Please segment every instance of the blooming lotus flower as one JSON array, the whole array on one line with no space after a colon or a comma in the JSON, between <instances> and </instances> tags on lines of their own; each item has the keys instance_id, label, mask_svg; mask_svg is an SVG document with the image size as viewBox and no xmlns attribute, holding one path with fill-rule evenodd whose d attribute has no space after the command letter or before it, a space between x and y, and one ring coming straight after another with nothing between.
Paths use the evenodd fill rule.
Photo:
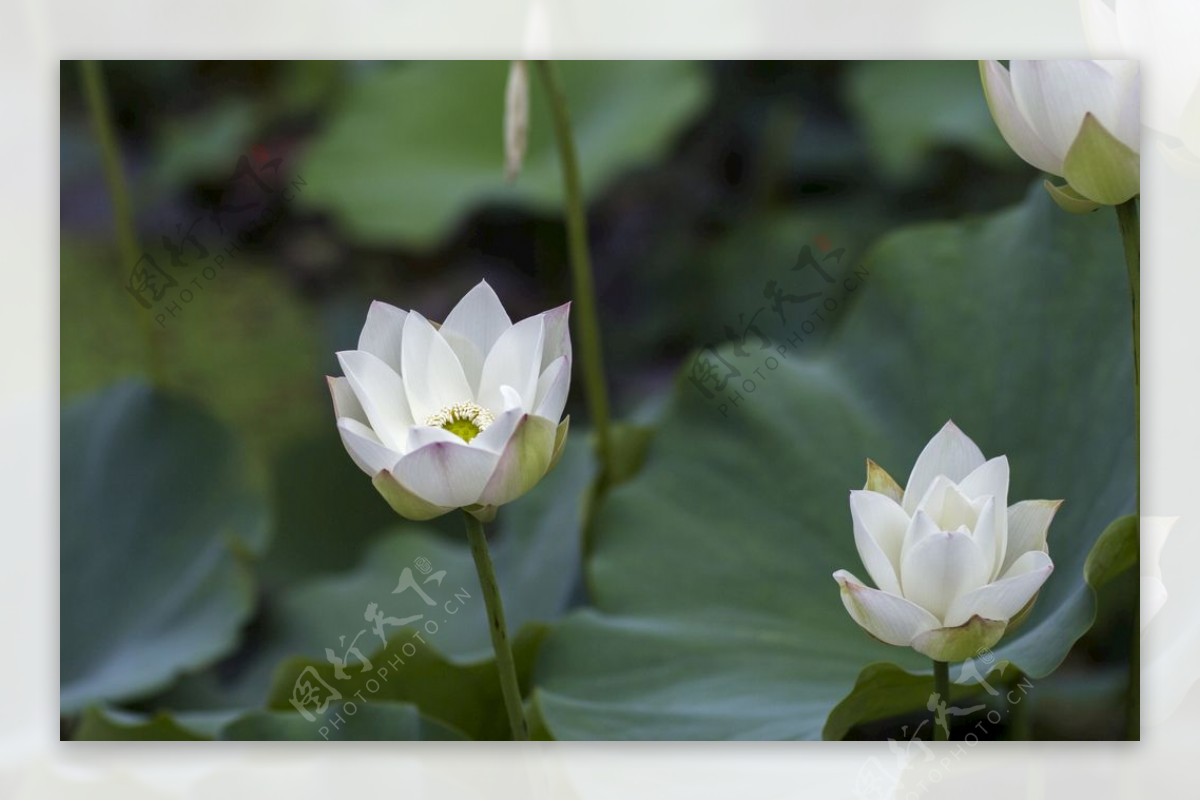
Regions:
<instances>
[{"instance_id":1,"label":"blooming lotus flower","mask_svg":"<svg viewBox=\"0 0 1200 801\"><path fill-rule=\"evenodd\" d=\"M524 494L556 463L566 437L569 419L559 422L568 394L572 360L568 323L569 303L513 324L493 290L483 281L462 298L439 328L415 311L406 312L378 300L371 305L356 350L337 353L345 377L328 378L340 436L350 456L399 515L422 521L462 507L484 521L494 516L495 508Z\"/></svg>"},{"instance_id":2,"label":"blooming lotus flower","mask_svg":"<svg viewBox=\"0 0 1200 801\"><path fill-rule=\"evenodd\" d=\"M1041 170L1066 179L1066 184L1060 187L1046 181L1046 189L1064 210L1076 212L1090 211L1101 205L1116 205L1129 200L1140 192L1139 150L1140 146L1140 74L1137 62L1076 60L1013 61L1007 70L997 61L979 62L985 93L991 113L1005 140L1022 159Z\"/></svg>"},{"instance_id":3,"label":"blooming lotus flower","mask_svg":"<svg viewBox=\"0 0 1200 801\"><path fill-rule=\"evenodd\" d=\"M871 588L844 569L834 573L845 607L854 620L876 638L891 645L908 646L939 662L961 661L998 642L1008 627L1026 611L1053 568L1046 544L1047 530L1061 501L1031 500L1008 506L1009 466L1004 455L986 461L976 444L950 421L926 446L918 458L903 490L882 468L868 460L866 488L851 492L850 503L856 547L866 569L877 588Z\"/></svg>"}]
</instances>

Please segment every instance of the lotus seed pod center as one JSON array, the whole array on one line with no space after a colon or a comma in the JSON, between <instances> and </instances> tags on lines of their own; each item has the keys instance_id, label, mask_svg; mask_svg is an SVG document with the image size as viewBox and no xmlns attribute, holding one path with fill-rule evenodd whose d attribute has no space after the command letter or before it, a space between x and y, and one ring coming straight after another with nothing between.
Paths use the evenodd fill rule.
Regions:
<instances>
[{"instance_id":1,"label":"lotus seed pod center","mask_svg":"<svg viewBox=\"0 0 1200 801\"><path fill-rule=\"evenodd\" d=\"M471 402L462 402L445 407L425 420L425 425L442 428L454 434L463 440L469 442L493 422L494 418L491 412L475 403Z\"/></svg>"}]
</instances>

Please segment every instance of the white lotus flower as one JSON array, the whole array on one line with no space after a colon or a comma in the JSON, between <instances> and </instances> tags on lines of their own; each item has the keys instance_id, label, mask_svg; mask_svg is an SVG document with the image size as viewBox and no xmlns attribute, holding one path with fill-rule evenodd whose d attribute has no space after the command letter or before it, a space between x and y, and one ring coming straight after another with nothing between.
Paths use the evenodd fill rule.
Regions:
<instances>
[{"instance_id":1,"label":"white lotus flower","mask_svg":"<svg viewBox=\"0 0 1200 801\"><path fill-rule=\"evenodd\" d=\"M855 621L876 638L888 644L911 647L936 661L961 661L998 642L1011 622L1022 616L1053 569L1046 545L1047 530L1061 501L1031 500L1008 506L1009 466L1004 455L986 461L974 442L949 421L920 453L903 491L883 469L868 459L866 489L851 492L850 503L856 547L865 567L878 589L871 588L845 570L834 572L845 607Z\"/></svg>"},{"instance_id":2,"label":"white lotus flower","mask_svg":"<svg viewBox=\"0 0 1200 801\"><path fill-rule=\"evenodd\" d=\"M568 324L569 303L513 324L493 290L483 281L459 301L440 328L415 311L406 312L380 301L372 303L356 349L336 354L346 377L328 378L340 435L347 451L397 513L411 520L426 520L461 507L487 521L497 508L527 492L558 461L570 419L559 422L569 390L572 358Z\"/></svg>"},{"instance_id":3,"label":"white lotus flower","mask_svg":"<svg viewBox=\"0 0 1200 801\"><path fill-rule=\"evenodd\" d=\"M1065 210L1077 212L1089 211L1100 205L1119 205L1140 192L1140 72L1136 61L1083 60L1011 61L1007 70L997 61L980 61L980 69L988 105L1004 139L1022 159L1041 170L1066 179L1066 185L1056 186L1046 181L1046 189Z\"/></svg>"}]
</instances>

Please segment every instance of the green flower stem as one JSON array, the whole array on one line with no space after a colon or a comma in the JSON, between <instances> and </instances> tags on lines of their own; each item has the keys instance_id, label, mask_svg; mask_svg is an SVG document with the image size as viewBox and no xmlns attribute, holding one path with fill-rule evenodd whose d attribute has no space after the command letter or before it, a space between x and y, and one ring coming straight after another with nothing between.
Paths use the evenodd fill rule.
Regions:
<instances>
[{"instance_id":1,"label":"green flower stem","mask_svg":"<svg viewBox=\"0 0 1200 801\"><path fill-rule=\"evenodd\" d=\"M1133 359L1135 374L1135 390L1140 386L1140 357L1139 353L1140 337L1140 218L1137 197L1115 207L1122 238L1131 296Z\"/></svg>"},{"instance_id":2,"label":"green flower stem","mask_svg":"<svg viewBox=\"0 0 1200 801\"><path fill-rule=\"evenodd\" d=\"M502 693L514 740L529 740L529 728L525 718L520 687L505 622L502 602L482 523L472 515L464 511L468 539L477 570L488 616L490 633L497 666Z\"/></svg>"},{"instance_id":3,"label":"green flower stem","mask_svg":"<svg viewBox=\"0 0 1200 801\"><path fill-rule=\"evenodd\" d=\"M546 92L552 114L563 179L569 252L574 288L574 320L581 351L585 390L596 438L597 455L601 466L601 484L612 474L609 403L606 388L600 330L596 306L594 281L589 252L586 214L578 160L565 96L556 66L549 61L538 61L538 72Z\"/></svg>"},{"instance_id":4,"label":"green flower stem","mask_svg":"<svg viewBox=\"0 0 1200 801\"><path fill-rule=\"evenodd\" d=\"M112 203L120 263L118 267L118 278L124 286L128 277L127 270L131 270L139 258L137 238L133 215L102 71L96 61L81 61L80 68L85 98L100 147L107 185ZM153 382L161 385L162 363L159 341L149 314L137 314L145 342L148 371Z\"/></svg>"},{"instance_id":5,"label":"green flower stem","mask_svg":"<svg viewBox=\"0 0 1200 801\"><path fill-rule=\"evenodd\" d=\"M950 699L949 663L935 660L933 664L934 670L934 688L939 704L949 706ZM939 726L937 713L935 710L934 719L934 741L947 741L949 737L949 714L941 716L945 725Z\"/></svg>"},{"instance_id":6,"label":"green flower stem","mask_svg":"<svg viewBox=\"0 0 1200 801\"><path fill-rule=\"evenodd\" d=\"M1140 533L1140 217L1137 196L1115 207L1122 238L1131 298L1132 341L1134 373L1134 420L1136 489L1135 514ZM1135 740L1140 738L1140 630L1135 618L1130 656L1130 674L1126 703L1126 719L1127 737Z\"/></svg>"},{"instance_id":7,"label":"green flower stem","mask_svg":"<svg viewBox=\"0 0 1200 801\"><path fill-rule=\"evenodd\" d=\"M1015 674L1007 686L1006 698L1008 706L1009 739L1019 741L1032 741L1032 733L1033 713L1031 707L1032 701L1028 693L1021 692L1022 684L1026 677L1022 671L1014 670ZM1011 700L1014 692L1018 693L1016 703Z\"/></svg>"}]
</instances>

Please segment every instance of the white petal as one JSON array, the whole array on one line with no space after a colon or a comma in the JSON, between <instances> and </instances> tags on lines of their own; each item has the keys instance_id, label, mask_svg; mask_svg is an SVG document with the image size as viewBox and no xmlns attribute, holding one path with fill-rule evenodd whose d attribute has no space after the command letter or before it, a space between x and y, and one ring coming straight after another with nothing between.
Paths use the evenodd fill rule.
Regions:
<instances>
[{"instance_id":1,"label":"white petal","mask_svg":"<svg viewBox=\"0 0 1200 801\"><path fill-rule=\"evenodd\" d=\"M418 425L409 429L405 449L407 453L438 442L456 444L465 443L459 436L441 427Z\"/></svg>"},{"instance_id":2,"label":"white petal","mask_svg":"<svg viewBox=\"0 0 1200 801\"><path fill-rule=\"evenodd\" d=\"M1063 170L1063 159L1055 157L1043 142L1017 107L1013 93L1009 71L996 61L987 60L980 63L988 106L1002 136L1015 153L1026 162L1041 170L1061 177Z\"/></svg>"},{"instance_id":3,"label":"white petal","mask_svg":"<svg viewBox=\"0 0 1200 801\"><path fill-rule=\"evenodd\" d=\"M571 361L572 357L572 346L569 330L569 315L571 303L569 302L541 314L545 327L543 355L540 370L544 372L550 364L559 358L565 356Z\"/></svg>"},{"instance_id":4,"label":"white petal","mask_svg":"<svg viewBox=\"0 0 1200 801\"><path fill-rule=\"evenodd\" d=\"M969 530L973 530L978 520L982 501L977 505L960 490L958 486L952 483L947 483L941 497L940 508L934 511L939 504L931 503L924 507L931 515L942 531L951 531L963 527Z\"/></svg>"},{"instance_id":5,"label":"white petal","mask_svg":"<svg viewBox=\"0 0 1200 801\"><path fill-rule=\"evenodd\" d=\"M850 504L856 548L868 573L879 589L895 595L902 595L897 574L902 543L910 521L908 516L896 502L882 494L869 491L858 490L850 492Z\"/></svg>"},{"instance_id":6,"label":"white petal","mask_svg":"<svg viewBox=\"0 0 1200 801\"><path fill-rule=\"evenodd\" d=\"M959 482L984 462L983 454L972 440L968 437L952 422L948 423L933 437L918 456L905 487L904 509L911 515L937 476L943 475L954 482Z\"/></svg>"},{"instance_id":7,"label":"white petal","mask_svg":"<svg viewBox=\"0 0 1200 801\"><path fill-rule=\"evenodd\" d=\"M407 402L403 383L400 377L378 357L363 351L344 351L337 354L339 362L371 426L382 443L397 452L402 452L408 429L414 422Z\"/></svg>"},{"instance_id":8,"label":"white petal","mask_svg":"<svg viewBox=\"0 0 1200 801\"><path fill-rule=\"evenodd\" d=\"M550 364L538 379L533 413L557 423L560 419L569 394L571 365L570 356L562 356Z\"/></svg>"},{"instance_id":9,"label":"white petal","mask_svg":"<svg viewBox=\"0 0 1200 801\"><path fill-rule=\"evenodd\" d=\"M1142 121L1141 108L1142 98L1140 72L1136 68L1136 62L1132 80L1121 90L1119 102L1119 117L1113 133L1116 137L1134 151L1140 153L1140 138Z\"/></svg>"},{"instance_id":10,"label":"white petal","mask_svg":"<svg viewBox=\"0 0 1200 801\"><path fill-rule=\"evenodd\" d=\"M1035 572L1043 571L1047 568L1053 569L1053 564L1047 552L1039 551L1029 551L1018 558L1001 576L1001 580L1011 579Z\"/></svg>"},{"instance_id":11,"label":"white petal","mask_svg":"<svg viewBox=\"0 0 1200 801\"><path fill-rule=\"evenodd\" d=\"M1004 557L1000 551L1002 543L997 544L999 521L1006 511L1004 506L998 503L994 497L988 496L980 501L980 507L976 515L978 521L970 531L983 556L987 574L984 581L992 580L999 572L1000 560ZM996 513L997 508L1001 510L1001 516Z\"/></svg>"},{"instance_id":12,"label":"white petal","mask_svg":"<svg viewBox=\"0 0 1200 801\"><path fill-rule=\"evenodd\" d=\"M1046 550L1048 529L1062 501L1036 500L1027 500L1016 503L1007 509L1007 520L1008 538L1007 549L1001 564L1000 573L1006 572L1018 558L1031 551L1041 552Z\"/></svg>"},{"instance_id":13,"label":"white petal","mask_svg":"<svg viewBox=\"0 0 1200 801\"><path fill-rule=\"evenodd\" d=\"M908 646L917 635L940 626L939 621L927 611L902 597L864 586L856 577L844 570L839 570L832 575L840 585L843 604L853 619L871 634L886 643L901 646Z\"/></svg>"},{"instance_id":14,"label":"white petal","mask_svg":"<svg viewBox=\"0 0 1200 801\"><path fill-rule=\"evenodd\" d=\"M521 399L522 408L532 409L535 399L543 349L544 325L542 315L535 315L514 325L501 335L487 356L482 371L479 394L479 403L489 409L494 410L503 407L503 399L500 389L503 384L512 387Z\"/></svg>"},{"instance_id":15,"label":"white petal","mask_svg":"<svg viewBox=\"0 0 1200 801\"><path fill-rule=\"evenodd\" d=\"M477 502L498 460L497 454L483 448L473 448L463 442L436 441L403 456L392 471L398 480L414 494L437 506L455 508L471 506Z\"/></svg>"},{"instance_id":16,"label":"white petal","mask_svg":"<svg viewBox=\"0 0 1200 801\"><path fill-rule=\"evenodd\" d=\"M504 331L512 326L512 322L497 295L486 281L481 281L460 300L447 316L442 326L442 332L451 331L457 333L475 344L482 356L486 356Z\"/></svg>"},{"instance_id":17,"label":"white petal","mask_svg":"<svg viewBox=\"0 0 1200 801\"><path fill-rule=\"evenodd\" d=\"M1031 551L1020 557L1000 580L962 595L953 602L946 616L945 625L951 627L961 625L975 615L991 620L1008 621L1022 609L1040 588L1053 570L1053 565L1049 557L1043 552Z\"/></svg>"},{"instance_id":18,"label":"white petal","mask_svg":"<svg viewBox=\"0 0 1200 801\"><path fill-rule=\"evenodd\" d=\"M1095 63L1101 67L1112 76L1116 83L1118 102L1118 117L1115 128L1110 132L1134 151L1140 151L1141 103L1141 83L1139 62L1135 60L1096 60Z\"/></svg>"},{"instance_id":19,"label":"white petal","mask_svg":"<svg viewBox=\"0 0 1200 801\"><path fill-rule=\"evenodd\" d=\"M356 465L368 475L373 476L384 470L390 470L400 458L400 454L384 446L372 430L364 424L349 418L338 419L337 425L343 444Z\"/></svg>"},{"instance_id":20,"label":"white petal","mask_svg":"<svg viewBox=\"0 0 1200 801\"><path fill-rule=\"evenodd\" d=\"M1119 86L1116 79L1092 60L1013 61L1010 65L1014 98L1019 109L1057 160L1062 161L1079 132L1086 114L1090 111L1107 130L1115 132L1120 116Z\"/></svg>"},{"instance_id":21,"label":"white petal","mask_svg":"<svg viewBox=\"0 0 1200 801\"><path fill-rule=\"evenodd\" d=\"M502 333L513 325L498 296L486 282L482 281L464 296L447 316L441 327L440 332L459 357L461 365L471 387L477 393L484 360Z\"/></svg>"},{"instance_id":22,"label":"white petal","mask_svg":"<svg viewBox=\"0 0 1200 801\"><path fill-rule=\"evenodd\" d=\"M494 421L471 441L471 445L489 450L497 454L501 453L504 449L520 421L527 413L518 405L514 405L496 416Z\"/></svg>"},{"instance_id":23,"label":"white petal","mask_svg":"<svg viewBox=\"0 0 1200 801\"><path fill-rule=\"evenodd\" d=\"M993 496L1001 507L1006 506L1010 479L1010 469L1007 457L1002 455L989 460L973 471L958 483L958 488L962 494L971 499L975 499L984 496Z\"/></svg>"},{"instance_id":24,"label":"white petal","mask_svg":"<svg viewBox=\"0 0 1200 801\"><path fill-rule=\"evenodd\" d=\"M369 421L350 384L348 379L344 377L327 377L327 382L331 395L335 414L335 418L349 418L369 426Z\"/></svg>"},{"instance_id":25,"label":"white petal","mask_svg":"<svg viewBox=\"0 0 1200 801\"><path fill-rule=\"evenodd\" d=\"M370 353L378 357L397 373L401 373L402 336L407 312L389 304L374 300L371 305L358 341L358 350Z\"/></svg>"},{"instance_id":26,"label":"white petal","mask_svg":"<svg viewBox=\"0 0 1200 801\"><path fill-rule=\"evenodd\" d=\"M422 521L431 519L452 511L454 507L441 507L421 498L400 482L391 471L386 470L373 477L372 484L397 514L409 520Z\"/></svg>"},{"instance_id":27,"label":"white petal","mask_svg":"<svg viewBox=\"0 0 1200 801\"><path fill-rule=\"evenodd\" d=\"M902 567L907 554L919 543L928 537L939 532L939 527L926 512L919 510L913 517L906 531L902 545L900 558L898 565ZM898 575L902 578L902 570L898 570Z\"/></svg>"},{"instance_id":28,"label":"white petal","mask_svg":"<svg viewBox=\"0 0 1200 801\"><path fill-rule=\"evenodd\" d=\"M988 496L995 498L994 514L995 520L994 544L995 550L993 575L997 575L1005 557L1009 537L1008 528L1007 501L1010 477L1010 467L1006 456L999 456L987 461L959 483L959 488L968 498L977 499Z\"/></svg>"},{"instance_id":29,"label":"white petal","mask_svg":"<svg viewBox=\"0 0 1200 801\"><path fill-rule=\"evenodd\" d=\"M500 385L500 394L502 399L499 408L500 411L507 411L513 409L524 409L524 404L522 399L515 389L508 385Z\"/></svg>"},{"instance_id":30,"label":"white petal","mask_svg":"<svg viewBox=\"0 0 1200 801\"><path fill-rule=\"evenodd\" d=\"M959 532L939 532L922 539L904 554L901 569L901 581L904 597L922 606L941 621L953 602L960 596L984 585L989 577L989 568L980 549L971 535Z\"/></svg>"},{"instance_id":31,"label":"white petal","mask_svg":"<svg viewBox=\"0 0 1200 801\"><path fill-rule=\"evenodd\" d=\"M937 522L945 515L946 497L955 484L945 476L939 475L934 480L916 505L916 511L924 511Z\"/></svg>"},{"instance_id":32,"label":"white petal","mask_svg":"<svg viewBox=\"0 0 1200 801\"><path fill-rule=\"evenodd\" d=\"M405 323L403 346L403 382L414 420L420 424L446 406L472 400L474 396L455 353L438 331L421 315L415 311L410 312Z\"/></svg>"}]
</instances>

